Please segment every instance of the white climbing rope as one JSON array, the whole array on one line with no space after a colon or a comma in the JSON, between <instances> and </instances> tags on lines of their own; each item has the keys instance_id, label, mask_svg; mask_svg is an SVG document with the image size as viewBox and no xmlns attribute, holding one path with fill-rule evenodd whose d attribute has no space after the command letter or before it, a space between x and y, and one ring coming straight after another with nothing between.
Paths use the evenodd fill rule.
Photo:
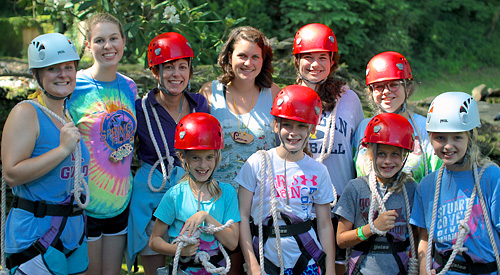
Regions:
<instances>
[{"instance_id":1,"label":"white climbing rope","mask_svg":"<svg viewBox=\"0 0 500 275\"><path fill-rule=\"evenodd\" d=\"M74 196L77 204L80 208L84 209L89 205L90 194L88 184L85 180L82 172L81 165L82 155L81 148L81 144L79 141L74 152L75 162L74 182L74 186L71 192ZM37 102L33 100L24 100L16 105L27 103L32 103L39 107L42 110L59 121L63 125L67 124L68 122L46 107ZM84 190L87 198L83 204L81 201L81 195ZM66 115L72 123L73 122L70 116Z\"/></svg>"},{"instance_id":2,"label":"white climbing rope","mask_svg":"<svg viewBox=\"0 0 500 275\"><path fill-rule=\"evenodd\" d=\"M386 231L378 230L374 224L374 213L376 207L379 214L387 211L385 204L386 202L393 193L393 191L388 191L384 196L384 198L381 197L378 191L378 183L374 170L370 169L368 185L372 194L369 212L369 221L370 229L373 233L378 235L385 236L389 230ZM404 184L402 189L404 197L407 220L406 223L410 242L410 246L411 256L409 260L409 265L408 274L418 274L418 261L416 252L415 247L415 242L412 228L409 221L411 214L409 199L405 185Z\"/></svg>"},{"instance_id":3,"label":"white climbing rope","mask_svg":"<svg viewBox=\"0 0 500 275\"><path fill-rule=\"evenodd\" d=\"M149 187L151 191L156 192L161 192L165 188L167 180L169 180L171 173L173 169L174 158L170 154L170 153L167 141L165 137L163 129L157 113L155 108L150 104L161 138L165 148L165 152L166 156L164 158L162 155L153 132L148 112L146 107L147 93L142 99L141 103L145 118L148 129L149 134L157 155L158 159L154 164L151 169L149 173L147 182ZM156 168L160 164L163 178L161 186L159 188L155 188L152 184L152 177ZM166 158L168 162L168 171L165 166L164 161Z\"/></svg>"},{"instance_id":4,"label":"white climbing rope","mask_svg":"<svg viewBox=\"0 0 500 275\"><path fill-rule=\"evenodd\" d=\"M6 264L5 242L6 220L6 209L7 205L6 200L6 183L4 179L4 175L3 171L2 171L1 200L1 230L0 235L1 233L1 266L0 275L6 275L10 274L9 269L7 269Z\"/></svg>"},{"instance_id":5,"label":"white climbing rope","mask_svg":"<svg viewBox=\"0 0 500 275\"><path fill-rule=\"evenodd\" d=\"M408 266L408 274L411 275L415 275L419 273L419 269L418 260L415 243L412 227L410 223L409 222L411 215L411 209L407 192L406 187L407 186L403 185L403 191L405 202L406 214L407 218L406 221L408 232L410 243L410 253L411 253Z\"/></svg>"},{"instance_id":6,"label":"white climbing rope","mask_svg":"<svg viewBox=\"0 0 500 275\"><path fill-rule=\"evenodd\" d=\"M196 244L199 238L202 233L209 234L213 234L220 231L224 230L230 227L234 223L233 219L229 220L223 225L219 227L209 224L207 226L203 226L199 227L191 237L188 237L186 233L183 235L177 237L171 244L177 244L177 248L173 262L173 268L172 275L176 275L178 270L178 263L180 258L181 250L185 247L192 244ZM225 250L223 245L219 241L218 243L219 248L223 255L226 262L226 267L216 267L211 263L209 261L211 256L205 251L198 251L194 257L195 262L201 263L207 272L211 273L220 274L224 274L228 273L231 267L230 257Z\"/></svg>"},{"instance_id":7,"label":"white climbing rope","mask_svg":"<svg viewBox=\"0 0 500 275\"><path fill-rule=\"evenodd\" d=\"M373 233L378 235L385 236L388 231L384 231L377 229L374 223L374 217L375 211L382 213L387 212L385 205L385 203L388 199L393 193L393 191L388 191L382 199L378 190L378 182L375 173L372 168L369 175L369 180L368 185L372 194L369 212L369 222L370 228Z\"/></svg>"},{"instance_id":8,"label":"white climbing rope","mask_svg":"<svg viewBox=\"0 0 500 275\"><path fill-rule=\"evenodd\" d=\"M261 184L260 188L259 205L258 231L259 237L259 259L261 274L266 274L264 267L263 228L263 205L265 185L267 183L270 187L270 206L271 214L273 221L273 225L276 237L275 236L276 241L277 251L280 268L280 275L284 275L284 265L283 252L281 244L281 240L278 221L278 215L276 194L276 190L274 182L274 178L273 169L268 153L264 150L257 151L260 155L260 180ZM266 167L268 172L268 176L266 180Z\"/></svg>"},{"instance_id":9,"label":"white climbing rope","mask_svg":"<svg viewBox=\"0 0 500 275\"><path fill-rule=\"evenodd\" d=\"M336 105L332 111L330 113L326 123L326 131L320 152L320 156L316 159L318 162L323 163L324 160L329 157L333 149L335 131L336 123L336 116L339 100L338 100ZM327 143L328 141L328 145L327 147Z\"/></svg>"},{"instance_id":10,"label":"white climbing rope","mask_svg":"<svg viewBox=\"0 0 500 275\"><path fill-rule=\"evenodd\" d=\"M463 220L459 222L457 236L455 244L452 247L452 252L447 262L440 273L437 275L441 275L446 273L452 265L455 258L458 253L466 252L468 249L463 246L467 235L470 231L468 224L476 194L479 193L479 199L483 214L484 215L489 237L494 251L497 267L497 272L500 272L500 258L498 254L498 248L494 238L491 226L491 221L489 218L487 206L486 206L480 184L480 181L483 174L487 167L494 165L498 167L495 163L489 163L483 166L478 175L477 168L477 164L473 163L474 187L469 201L467 205L467 209ZM428 241L426 264L426 271L430 274L432 262L431 256L433 239L437 213L437 208L443 171L444 171L444 166L442 166L439 171L437 180L432 212L431 224Z\"/></svg>"}]
</instances>

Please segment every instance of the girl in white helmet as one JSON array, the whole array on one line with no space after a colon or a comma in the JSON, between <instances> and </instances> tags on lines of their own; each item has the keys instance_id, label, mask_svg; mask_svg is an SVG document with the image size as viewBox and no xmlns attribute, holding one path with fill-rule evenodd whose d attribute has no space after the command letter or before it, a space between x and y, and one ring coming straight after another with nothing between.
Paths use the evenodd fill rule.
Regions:
<instances>
[{"instance_id":1,"label":"girl in white helmet","mask_svg":"<svg viewBox=\"0 0 500 275\"><path fill-rule=\"evenodd\" d=\"M92 54L94 62L91 67L78 72L75 92L69 101L68 108L91 154L89 184L92 199L86 211L89 242L89 274L120 274L126 240L128 216L132 185L131 168L133 145L134 137L137 125L134 102L137 96L137 87L133 80L117 72L117 67L123 55L125 44L125 37L122 31L121 24L115 17L106 13L99 13L94 15L86 21L85 42L87 50Z\"/></svg>"},{"instance_id":2,"label":"girl in white helmet","mask_svg":"<svg viewBox=\"0 0 500 275\"><path fill-rule=\"evenodd\" d=\"M13 274L83 274L87 271L88 262L84 220L82 207L87 205L89 198L84 196L89 190L83 191L88 173L89 153L65 106L66 98L72 94L76 84L76 68L80 57L73 43L64 35L57 33L51 33L38 36L29 44L28 51L29 67L33 75L37 80L42 92L38 91L31 95L32 100L25 101L15 106L8 117L3 130L1 152L4 180L12 189L14 199L6 224L6 245L2 248L8 254L7 266Z\"/></svg>"},{"instance_id":3,"label":"girl in white helmet","mask_svg":"<svg viewBox=\"0 0 500 275\"><path fill-rule=\"evenodd\" d=\"M427 116L426 128L436 155L443 161L443 165L439 170L428 175L420 183L416 191L410 223L420 228L418 250L420 274L498 274L500 263L498 253L500 226L500 205L497 200L500 196L500 168L482 156L476 143L477 132L475 128L481 126L477 104L470 94L459 92L448 92L437 96L431 104Z\"/></svg>"}]
</instances>

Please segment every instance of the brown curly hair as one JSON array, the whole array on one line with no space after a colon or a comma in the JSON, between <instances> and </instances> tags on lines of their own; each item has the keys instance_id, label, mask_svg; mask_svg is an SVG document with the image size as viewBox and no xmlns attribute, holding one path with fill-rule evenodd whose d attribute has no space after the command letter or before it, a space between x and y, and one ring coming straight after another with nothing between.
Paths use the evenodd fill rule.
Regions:
<instances>
[{"instance_id":1,"label":"brown curly hair","mask_svg":"<svg viewBox=\"0 0 500 275\"><path fill-rule=\"evenodd\" d=\"M225 85L232 81L235 76L234 72L230 63L230 59L234 50L234 44L240 40L243 39L247 41L256 43L262 50L263 65L261 71L255 80L255 84L260 88L270 88L273 82L272 77L274 70L272 63L273 59L273 54L271 44L268 38L258 29L248 26L242 26L234 29L230 32L229 37L225 44L223 46L219 54L218 63L224 73L218 77L219 82Z\"/></svg>"}]
</instances>

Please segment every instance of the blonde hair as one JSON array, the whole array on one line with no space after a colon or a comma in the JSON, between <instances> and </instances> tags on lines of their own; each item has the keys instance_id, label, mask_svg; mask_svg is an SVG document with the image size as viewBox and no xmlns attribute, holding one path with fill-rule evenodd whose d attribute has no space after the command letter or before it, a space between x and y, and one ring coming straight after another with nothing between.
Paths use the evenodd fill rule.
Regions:
<instances>
[{"instance_id":1,"label":"blonde hair","mask_svg":"<svg viewBox=\"0 0 500 275\"><path fill-rule=\"evenodd\" d=\"M467 150L465 155L466 159L466 163L464 164L468 169L472 169L473 162L474 163L481 167L488 163L493 162L489 158L483 155L477 143L477 137L478 133L476 128L465 132L468 138ZM437 134L434 132L428 132L429 138L432 139L432 135Z\"/></svg>"},{"instance_id":2,"label":"blonde hair","mask_svg":"<svg viewBox=\"0 0 500 275\"><path fill-rule=\"evenodd\" d=\"M404 164L400 169L400 174L396 181L391 182L391 185L388 190L393 192L394 193L398 193L402 191L405 183L415 181L411 175L411 174L407 173L402 170L404 166ZM373 166L374 161L373 163L374 155L374 147L372 143L368 143L366 154L372 161ZM401 156L403 162L403 156L409 154L408 150L397 146L393 146L399 148L400 148L402 153Z\"/></svg>"},{"instance_id":3,"label":"blonde hair","mask_svg":"<svg viewBox=\"0 0 500 275\"><path fill-rule=\"evenodd\" d=\"M221 197L222 193L222 191L217 180L216 180L212 177L210 181L207 184L207 189L210 194L214 199L214 201ZM178 156L182 163L182 168L186 171L185 173L179 181L179 182L188 181L188 182L193 181L193 180L189 174L188 164L187 163L184 158L185 154L184 150L177 150L176 154ZM216 168L218 167L219 162L221 158L221 150L212 150L215 152L216 156L216 163L214 167L214 171L211 173L214 173Z\"/></svg>"}]
</instances>

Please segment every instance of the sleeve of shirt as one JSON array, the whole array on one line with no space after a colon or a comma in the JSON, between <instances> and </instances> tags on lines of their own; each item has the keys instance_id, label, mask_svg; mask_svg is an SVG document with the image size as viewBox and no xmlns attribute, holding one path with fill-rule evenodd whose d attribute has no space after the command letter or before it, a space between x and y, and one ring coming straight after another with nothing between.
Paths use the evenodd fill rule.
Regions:
<instances>
[{"instance_id":1,"label":"sleeve of shirt","mask_svg":"<svg viewBox=\"0 0 500 275\"><path fill-rule=\"evenodd\" d=\"M422 184L424 180L423 179L420 185L419 184L415 191L414 195L412 212L411 213L410 224L414 225L421 228L426 228L425 221L425 215L423 207L422 194L421 195L422 188Z\"/></svg>"},{"instance_id":2,"label":"sleeve of shirt","mask_svg":"<svg viewBox=\"0 0 500 275\"><path fill-rule=\"evenodd\" d=\"M175 211L174 190L176 190L179 188L170 188L164 195L161 200L159 205L154 213L154 216L166 224L171 225L173 224L175 217Z\"/></svg>"},{"instance_id":3,"label":"sleeve of shirt","mask_svg":"<svg viewBox=\"0 0 500 275\"><path fill-rule=\"evenodd\" d=\"M260 154L255 153L250 156L244 164L235 178L234 181L239 184L239 186L244 188L254 193L256 188L257 182L257 175L260 169L259 170L260 158Z\"/></svg>"},{"instance_id":4,"label":"sleeve of shirt","mask_svg":"<svg viewBox=\"0 0 500 275\"><path fill-rule=\"evenodd\" d=\"M500 173L500 169L497 167L488 167L483 176L485 183L490 185L488 189L484 188L484 189L489 190L490 195L483 191L484 195L489 197L490 202L486 204L488 204L490 208L489 215L493 225L497 230L497 232L500 232Z\"/></svg>"},{"instance_id":5,"label":"sleeve of shirt","mask_svg":"<svg viewBox=\"0 0 500 275\"><path fill-rule=\"evenodd\" d=\"M353 182L357 179L353 179L347 184L334 209L335 214L344 218L350 222L354 224L355 223L356 199L356 191L354 187Z\"/></svg>"},{"instance_id":6,"label":"sleeve of shirt","mask_svg":"<svg viewBox=\"0 0 500 275\"><path fill-rule=\"evenodd\" d=\"M198 102L198 106L196 109L197 112L200 112L209 113L209 108L207 99L201 94L194 94L197 96L196 101Z\"/></svg>"}]
</instances>

